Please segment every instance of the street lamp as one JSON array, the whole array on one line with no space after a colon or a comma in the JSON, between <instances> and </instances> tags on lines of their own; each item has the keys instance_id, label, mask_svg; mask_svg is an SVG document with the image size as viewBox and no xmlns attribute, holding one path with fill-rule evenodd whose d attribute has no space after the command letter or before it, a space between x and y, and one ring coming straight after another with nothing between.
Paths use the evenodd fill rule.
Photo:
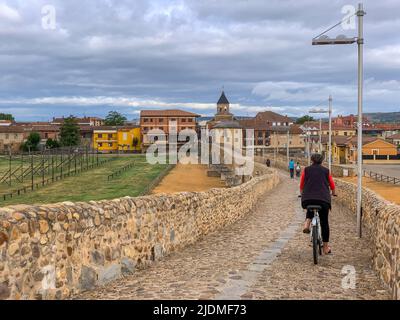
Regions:
<instances>
[{"instance_id":1,"label":"street lamp","mask_svg":"<svg viewBox=\"0 0 400 320\"><path fill-rule=\"evenodd\" d=\"M311 113L320 113L318 114L327 113L329 116L329 135L328 142L328 167L330 172L331 172L332 162L332 97L330 94L329 99L329 105L328 110L322 109L312 109L308 112ZM321 118L320 120L320 131L319 133L320 149L322 153L321 140Z\"/></svg>"},{"instance_id":2,"label":"street lamp","mask_svg":"<svg viewBox=\"0 0 400 320\"><path fill-rule=\"evenodd\" d=\"M358 47L358 121L357 128L358 126L357 166L358 185L357 188L357 232L359 237L362 237L361 226L362 204L362 108L363 86L363 46L364 42L363 33L363 17L366 13L364 12L362 3L359 3L356 15L358 16L358 37L348 38L344 36L339 36L334 39L330 38L326 35L318 36L312 40L312 45L326 45L349 44L357 43ZM327 30L333 29L331 28Z\"/></svg>"}]
</instances>

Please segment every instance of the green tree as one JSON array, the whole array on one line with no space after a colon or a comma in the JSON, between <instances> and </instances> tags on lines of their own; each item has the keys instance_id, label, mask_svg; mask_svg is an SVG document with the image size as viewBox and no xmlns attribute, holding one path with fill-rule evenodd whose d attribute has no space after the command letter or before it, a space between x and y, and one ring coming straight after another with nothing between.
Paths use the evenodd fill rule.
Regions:
<instances>
[{"instance_id":1,"label":"green tree","mask_svg":"<svg viewBox=\"0 0 400 320\"><path fill-rule=\"evenodd\" d=\"M296 124L303 124L308 121L315 121L315 120L312 116L306 115L304 116L303 116L297 119Z\"/></svg>"},{"instance_id":2,"label":"green tree","mask_svg":"<svg viewBox=\"0 0 400 320\"><path fill-rule=\"evenodd\" d=\"M0 120L6 120L13 121L15 120L13 116L11 115L13 114L10 114L0 113Z\"/></svg>"},{"instance_id":3,"label":"green tree","mask_svg":"<svg viewBox=\"0 0 400 320\"><path fill-rule=\"evenodd\" d=\"M110 111L107 116L105 120L105 125L110 126L119 126L124 124L124 123L127 119L126 117L116 111Z\"/></svg>"},{"instance_id":4,"label":"green tree","mask_svg":"<svg viewBox=\"0 0 400 320\"><path fill-rule=\"evenodd\" d=\"M63 146L75 146L79 145L80 141L80 130L75 118L72 116L69 117L64 119L64 123L61 125L60 130L60 145Z\"/></svg>"},{"instance_id":5,"label":"green tree","mask_svg":"<svg viewBox=\"0 0 400 320\"><path fill-rule=\"evenodd\" d=\"M38 150L38 146L41 140L40 134L36 132L31 132L27 139L25 143L23 143L22 148L25 151L36 151Z\"/></svg>"},{"instance_id":6,"label":"green tree","mask_svg":"<svg viewBox=\"0 0 400 320\"><path fill-rule=\"evenodd\" d=\"M58 148L60 147L60 143L56 140L54 140L50 138L48 139L47 139L46 143L46 147L49 149L53 149Z\"/></svg>"}]
</instances>

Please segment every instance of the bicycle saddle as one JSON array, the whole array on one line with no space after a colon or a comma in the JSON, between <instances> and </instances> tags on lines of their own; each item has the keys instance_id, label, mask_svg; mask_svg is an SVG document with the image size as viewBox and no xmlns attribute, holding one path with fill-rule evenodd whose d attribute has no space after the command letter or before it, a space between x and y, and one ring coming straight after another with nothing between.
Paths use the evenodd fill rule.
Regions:
<instances>
[{"instance_id":1,"label":"bicycle saddle","mask_svg":"<svg viewBox=\"0 0 400 320\"><path fill-rule=\"evenodd\" d=\"M309 205L308 207L307 205L307 210L321 210L322 208L321 206L317 205Z\"/></svg>"}]
</instances>

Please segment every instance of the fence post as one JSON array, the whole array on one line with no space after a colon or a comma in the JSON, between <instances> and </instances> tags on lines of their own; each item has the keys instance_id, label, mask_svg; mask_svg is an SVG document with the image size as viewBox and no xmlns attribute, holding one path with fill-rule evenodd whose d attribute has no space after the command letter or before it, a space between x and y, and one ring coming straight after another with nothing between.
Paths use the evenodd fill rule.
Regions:
<instances>
[{"instance_id":1,"label":"fence post","mask_svg":"<svg viewBox=\"0 0 400 320\"><path fill-rule=\"evenodd\" d=\"M44 181L45 177L44 179L45 175L44 162L44 151L42 154L42 185L43 187L45 183Z\"/></svg>"},{"instance_id":2,"label":"fence post","mask_svg":"<svg viewBox=\"0 0 400 320\"><path fill-rule=\"evenodd\" d=\"M34 179L33 170L34 166L33 159L33 154L31 154L31 189L34 190Z\"/></svg>"}]
</instances>

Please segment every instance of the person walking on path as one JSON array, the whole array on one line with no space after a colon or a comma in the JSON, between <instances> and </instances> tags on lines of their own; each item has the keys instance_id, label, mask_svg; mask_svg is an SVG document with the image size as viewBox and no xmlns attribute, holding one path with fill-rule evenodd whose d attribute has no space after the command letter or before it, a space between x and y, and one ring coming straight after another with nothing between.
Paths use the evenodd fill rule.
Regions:
<instances>
[{"instance_id":1,"label":"person walking on path","mask_svg":"<svg viewBox=\"0 0 400 320\"><path fill-rule=\"evenodd\" d=\"M289 163L289 166L290 176L293 180L294 178L295 163L293 159L291 159Z\"/></svg>"},{"instance_id":2,"label":"person walking on path","mask_svg":"<svg viewBox=\"0 0 400 320\"><path fill-rule=\"evenodd\" d=\"M270 164L270 159L267 159L266 162L267 167L271 167L270 166L271 162Z\"/></svg>"},{"instance_id":3,"label":"person walking on path","mask_svg":"<svg viewBox=\"0 0 400 320\"><path fill-rule=\"evenodd\" d=\"M299 178L300 178L301 168L300 164L301 163L297 162L295 172L296 170L296 177Z\"/></svg>"},{"instance_id":4,"label":"person walking on path","mask_svg":"<svg viewBox=\"0 0 400 320\"><path fill-rule=\"evenodd\" d=\"M324 158L322 154L313 154L311 157L312 165L305 168L302 173L300 181L300 188L302 204L302 208L305 209L310 205L318 205L322 207L319 213L323 245L323 252L327 254L331 253L331 249L329 245L329 240L330 232L328 218L329 211L331 210L331 198L330 189L335 197L335 183L328 169L321 165ZM310 233L310 227L313 216L313 212L307 211L303 232L306 233Z\"/></svg>"}]
</instances>

